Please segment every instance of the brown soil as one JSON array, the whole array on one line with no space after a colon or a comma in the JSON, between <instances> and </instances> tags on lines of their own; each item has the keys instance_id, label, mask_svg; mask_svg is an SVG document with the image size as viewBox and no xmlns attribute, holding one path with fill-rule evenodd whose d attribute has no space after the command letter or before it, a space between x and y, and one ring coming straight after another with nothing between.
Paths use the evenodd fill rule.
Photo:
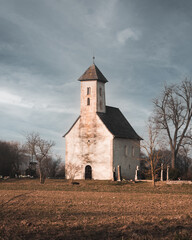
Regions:
<instances>
[{"instance_id":1,"label":"brown soil","mask_svg":"<svg viewBox=\"0 0 192 240\"><path fill-rule=\"evenodd\" d=\"M149 184L127 184L123 186L106 182L101 183L95 182L90 185L81 181L79 186L74 186L68 182L61 180L50 180L42 187L36 180L17 182L11 180L8 182L0 182L0 239L6 240L10 239L14 240L19 239L88 239L159 239L192 239L192 187L179 186L174 186L168 187L164 185L159 186L154 190ZM50 186L55 186L56 191L50 189ZM103 190L108 188L108 192ZM29 187L22 188L24 185ZM110 186L113 191L110 191Z\"/></svg>"}]
</instances>

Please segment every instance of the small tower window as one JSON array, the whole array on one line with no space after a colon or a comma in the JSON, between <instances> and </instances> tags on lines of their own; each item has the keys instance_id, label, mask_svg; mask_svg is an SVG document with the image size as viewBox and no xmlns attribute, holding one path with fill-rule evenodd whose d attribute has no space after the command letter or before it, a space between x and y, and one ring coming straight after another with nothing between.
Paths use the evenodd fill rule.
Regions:
<instances>
[{"instance_id":1,"label":"small tower window","mask_svg":"<svg viewBox=\"0 0 192 240\"><path fill-rule=\"evenodd\" d=\"M100 86L99 91L99 95L102 96L102 88Z\"/></svg>"},{"instance_id":2,"label":"small tower window","mask_svg":"<svg viewBox=\"0 0 192 240\"><path fill-rule=\"evenodd\" d=\"M91 88L89 87L87 87L87 95L90 95L91 91Z\"/></svg>"},{"instance_id":3,"label":"small tower window","mask_svg":"<svg viewBox=\"0 0 192 240\"><path fill-rule=\"evenodd\" d=\"M90 105L90 98L87 98L87 105Z\"/></svg>"}]
</instances>

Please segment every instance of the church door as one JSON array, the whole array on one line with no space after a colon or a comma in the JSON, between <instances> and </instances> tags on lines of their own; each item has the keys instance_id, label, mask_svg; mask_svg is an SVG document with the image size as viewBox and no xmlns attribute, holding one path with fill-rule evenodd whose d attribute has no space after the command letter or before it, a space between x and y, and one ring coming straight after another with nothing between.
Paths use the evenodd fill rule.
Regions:
<instances>
[{"instance_id":1,"label":"church door","mask_svg":"<svg viewBox=\"0 0 192 240\"><path fill-rule=\"evenodd\" d=\"M90 165L87 165L85 168L85 179L87 179L91 180L92 178L92 169Z\"/></svg>"}]
</instances>

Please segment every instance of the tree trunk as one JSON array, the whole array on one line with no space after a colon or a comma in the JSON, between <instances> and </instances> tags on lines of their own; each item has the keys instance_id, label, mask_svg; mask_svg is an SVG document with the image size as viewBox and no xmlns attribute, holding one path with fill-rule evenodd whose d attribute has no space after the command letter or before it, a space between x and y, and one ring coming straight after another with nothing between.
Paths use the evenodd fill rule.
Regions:
<instances>
[{"instance_id":1,"label":"tree trunk","mask_svg":"<svg viewBox=\"0 0 192 240\"><path fill-rule=\"evenodd\" d=\"M154 188L155 186L155 176L153 172L152 173L152 184Z\"/></svg>"},{"instance_id":2,"label":"tree trunk","mask_svg":"<svg viewBox=\"0 0 192 240\"><path fill-rule=\"evenodd\" d=\"M152 182L153 187L155 187L155 177L154 164L152 156L150 162L151 166L151 170ZM151 150L151 152L152 152L152 151Z\"/></svg>"},{"instance_id":3,"label":"tree trunk","mask_svg":"<svg viewBox=\"0 0 192 240\"><path fill-rule=\"evenodd\" d=\"M173 148L171 155L171 166L173 170L175 168L176 156L174 149Z\"/></svg>"},{"instance_id":4,"label":"tree trunk","mask_svg":"<svg viewBox=\"0 0 192 240\"><path fill-rule=\"evenodd\" d=\"M40 183L43 184L45 183L46 176L45 175L41 169L40 170Z\"/></svg>"}]
</instances>

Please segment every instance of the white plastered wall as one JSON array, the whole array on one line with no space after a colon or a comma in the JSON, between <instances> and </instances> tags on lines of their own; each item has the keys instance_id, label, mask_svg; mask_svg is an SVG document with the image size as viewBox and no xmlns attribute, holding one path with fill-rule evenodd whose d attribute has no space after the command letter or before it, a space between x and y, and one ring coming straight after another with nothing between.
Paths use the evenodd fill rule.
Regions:
<instances>
[{"instance_id":1,"label":"white plastered wall","mask_svg":"<svg viewBox=\"0 0 192 240\"><path fill-rule=\"evenodd\" d=\"M120 138L115 138L114 141L113 157L114 156L113 164L116 170L116 177L117 175L117 166L120 165L121 167L121 174L122 178L127 179L133 179L134 181L136 167L139 166L140 166L140 162L139 158L140 154L140 148L139 141L137 140L126 139Z\"/></svg>"},{"instance_id":2,"label":"white plastered wall","mask_svg":"<svg viewBox=\"0 0 192 240\"><path fill-rule=\"evenodd\" d=\"M87 123L85 118L81 117L76 123L65 137L66 141L66 150L65 163L67 168L68 162L79 166L80 168L74 179L85 179L85 166L90 165L92 169L92 178L100 180L113 180L113 137L111 133L107 129L99 117L95 113L95 117L89 119L90 123Z\"/></svg>"}]
</instances>

